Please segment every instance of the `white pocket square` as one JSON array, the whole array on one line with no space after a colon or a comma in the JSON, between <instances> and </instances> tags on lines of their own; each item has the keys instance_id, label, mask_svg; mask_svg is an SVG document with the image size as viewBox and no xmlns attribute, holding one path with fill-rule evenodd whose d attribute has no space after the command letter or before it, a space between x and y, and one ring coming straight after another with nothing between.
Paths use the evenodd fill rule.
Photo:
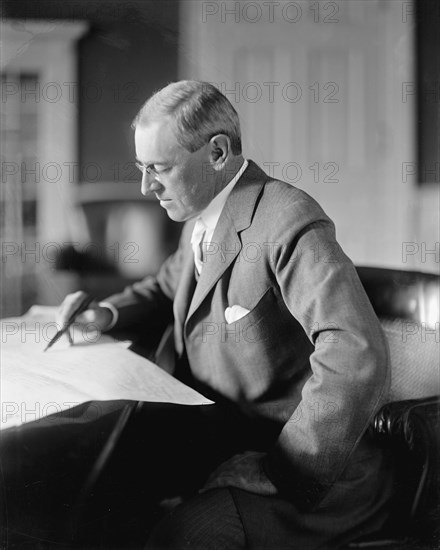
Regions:
<instances>
[{"instance_id":1,"label":"white pocket square","mask_svg":"<svg viewBox=\"0 0 440 550\"><path fill-rule=\"evenodd\" d=\"M233 323L237 321L246 315L251 311L247 309L238 305L234 305L231 307L227 307L225 310L225 319L228 324Z\"/></svg>"}]
</instances>

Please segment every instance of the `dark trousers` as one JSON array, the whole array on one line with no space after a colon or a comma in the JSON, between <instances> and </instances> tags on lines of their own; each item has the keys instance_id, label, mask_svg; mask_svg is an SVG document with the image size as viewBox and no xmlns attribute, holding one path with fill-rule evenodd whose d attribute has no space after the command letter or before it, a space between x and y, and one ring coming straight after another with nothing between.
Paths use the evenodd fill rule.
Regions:
<instances>
[{"instance_id":1,"label":"dark trousers","mask_svg":"<svg viewBox=\"0 0 440 550\"><path fill-rule=\"evenodd\" d=\"M271 426L263 427L243 418L227 405L186 406L145 403L140 409L130 423L118 445L108 469L100 482L106 503L113 500L117 506L123 505L119 512L121 522L112 538L126 544L128 536L138 541L148 539L153 528L155 533L151 548L178 548L177 540L181 538L182 544L189 548L208 548L205 537L214 531L223 530L225 534L212 537L212 541L224 541L226 537L236 536L239 540L243 539L241 523L230 490L211 491L199 496L198 491L215 468L233 455L248 449L264 450L276 436L276 429ZM184 503L167 516L167 505L176 495L183 499ZM231 540L227 539L231 543L222 547L233 548ZM201 527L200 539L196 530ZM177 537L172 544L170 536ZM188 543L192 536L194 546Z\"/></svg>"},{"instance_id":2,"label":"dark trousers","mask_svg":"<svg viewBox=\"0 0 440 550\"><path fill-rule=\"evenodd\" d=\"M330 548L380 528L387 516L387 503L392 483L390 471L378 455L370 468L381 475L353 481L330 496L314 513L302 514L289 502L280 498L259 496L235 489L218 489L199 495L198 490L216 466L234 454L250 449L265 451L277 436L277 430L269 426L255 425L225 405L189 406L149 403L139 407L126 426L112 453L94 483L87 485L86 480L121 413L121 403L99 403L100 410L86 404L73 411L4 432L1 436L0 457L1 464L0 539L3 547L13 550L28 548L43 550L57 548L105 549L143 548L148 540L148 548L237 549L243 548L290 549L294 540L298 548ZM175 496L183 497L183 503L170 511L168 505Z\"/></svg>"},{"instance_id":3,"label":"dark trousers","mask_svg":"<svg viewBox=\"0 0 440 550\"><path fill-rule=\"evenodd\" d=\"M168 513L156 526L148 539L146 550L184 549L191 550L243 550L247 547L245 531L238 507L235 501L233 492L228 488L210 490L205 493L193 496Z\"/></svg>"},{"instance_id":4,"label":"dark trousers","mask_svg":"<svg viewBox=\"0 0 440 550\"><path fill-rule=\"evenodd\" d=\"M165 516L171 499L177 496L189 502L217 466L234 454L253 448L262 450L267 442L277 436L271 427L265 430L240 416L229 405L186 406L155 403L145 403L137 407L105 462L99 466L97 479L90 484L89 473L96 468L100 455L116 425L124 403L110 402L84 405L70 411L2 432L0 458L2 475L0 539L9 550L28 547L41 549L54 548L61 544L74 548L142 548L151 531ZM230 494L226 491L218 505L222 517L227 516L226 509L233 510Z\"/></svg>"}]
</instances>

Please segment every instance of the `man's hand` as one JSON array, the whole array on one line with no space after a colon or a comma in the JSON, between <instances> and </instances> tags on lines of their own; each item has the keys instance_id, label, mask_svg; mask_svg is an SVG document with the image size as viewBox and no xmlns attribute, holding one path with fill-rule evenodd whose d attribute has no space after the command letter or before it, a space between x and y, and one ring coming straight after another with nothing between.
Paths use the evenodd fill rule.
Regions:
<instances>
[{"instance_id":1,"label":"man's hand","mask_svg":"<svg viewBox=\"0 0 440 550\"><path fill-rule=\"evenodd\" d=\"M99 306L97 302L92 301L89 308L75 318L75 324L85 325L89 325L93 324L100 332L104 331L111 326L112 318L112 312L107 308ZM84 298L86 293L80 291L67 295L61 305L58 311L56 321L58 326L63 327L72 313Z\"/></svg>"},{"instance_id":2,"label":"man's hand","mask_svg":"<svg viewBox=\"0 0 440 550\"><path fill-rule=\"evenodd\" d=\"M248 451L242 454L235 455L231 458L219 466L210 476L206 483L199 492L202 493L211 489L223 487L234 487L242 489L252 493L269 496L277 494L277 489L268 478L264 471L262 463L265 454L254 451Z\"/></svg>"}]
</instances>

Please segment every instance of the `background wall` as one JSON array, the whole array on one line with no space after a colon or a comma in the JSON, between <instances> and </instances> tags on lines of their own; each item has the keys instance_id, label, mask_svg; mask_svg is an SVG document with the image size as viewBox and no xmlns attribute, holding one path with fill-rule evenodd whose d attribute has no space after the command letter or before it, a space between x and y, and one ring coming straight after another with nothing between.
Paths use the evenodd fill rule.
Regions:
<instances>
[{"instance_id":1,"label":"background wall","mask_svg":"<svg viewBox=\"0 0 440 550\"><path fill-rule=\"evenodd\" d=\"M2 146L2 160L15 169L13 176L3 172L2 181L17 191L33 185L36 200L35 229L24 236L16 223L1 238L11 244L3 248L1 316L23 313L32 303L58 304L67 292L80 288L90 289L99 299L117 290L128 281L156 272L162 261L174 249L180 228L172 223L158 204L143 197L140 192L140 174L134 165L133 133L129 125L142 104L157 89L178 77L178 5L177 1L62 0L4 0L1 29L18 42L8 44L11 56L2 56L2 112L13 118L15 111L33 106L37 122L32 157L22 164L19 143L14 155ZM63 72L57 44L52 45L54 35L61 36L77 23L84 23L85 33L68 47L74 67L68 79ZM38 86L36 93L32 94L33 81L25 87L21 75L24 59ZM29 174L37 164L38 182L30 181ZM7 195L3 185L0 189L0 204ZM60 144L67 139L70 145L67 149ZM62 252L54 262L55 252Z\"/></svg>"},{"instance_id":2,"label":"background wall","mask_svg":"<svg viewBox=\"0 0 440 550\"><path fill-rule=\"evenodd\" d=\"M134 181L131 168L124 165L133 161L132 133L129 125L141 105L153 92L168 82L176 79L178 68L178 5L176 1L135 0L127 2L116 0L65 0L61 2L56 0L4 0L3 5L4 18L18 19L25 34L27 21L85 21L90 29L77 44L77 80L70 86L70 90L77 98L79 127L78 138L80 168L77 179L81 183L93 183L103 181Z\"/></svg>"},{"instance_id":3,"label":"background wall","mask_svg":"<svg viewBox=\"0 0 440 550\"><path fill-rule=\"evenodd\" d=\"M74 163L75 171L62 170L62 181L54 183L43 174L31 195L37 199L35 235L16 237L17 247L2 264L2 303L11 298L2 315L21 313L34 302L58 304L66 292L88 285L100 297L145 274L154 273L176 243L180 229L155 202L140 196L140 176L135 169L131 121L143 102L155 90L178 78L198 78L216 83L237 109L242 120L245 154L268 171L315 196L335 222L340 243L357 264L438 272L440 260L439 215L440 164L438 126L434 121L425 132L426 122L437 120L440 103L438 57L433 54L438 43L439 5L429 0L378 0L298 1L112 0L3 0L3 24L24 40L15 53L15 61L36 56L41 73L34 76L41 87L54 79L61 57L48 43L63 34L61 23L84 23L85 32L72 46L75 80L67 84L61 77L54 83L63 89L64 106L41 97L31 105L26 96L2 97L1 108L21 109L28 117L30 111L37 122L31 129L39 147L29 146L32 161ZM43 250L50 241L60 248L66 240L80 243L70 255L63 254L57 267L43 255L21 254L24 248ZM103 263L78 255L78 251L97 250ZM3 84L9 85L8 59L2 58ZM68 142L70 154L62 156L58 149L61 142ZM28 76L14 74L14 82L29 82ZM9 148L2 146L2 160L8 160ZM35 21L40 24L38 37L32 30ZM41 122L49 115L50 127Z\"/></svg>"},{"instance_id":4,"label":"background wall","mask_svg":"<svg viewBox=\"0 0 440 550\"><path fill-rule=\"evenodd\" d=\"M416 58L415 41L416 19L415 6L410 2L383 0L328 2L201 2L190 0L181 4L181 23L180 76L197 78L217 83L241 114L246 155L261 163L276 176L304 189L319 201L335 222L340 242L356 263L428 271L438 271L440 254L438 234L439 220L439 175L433 177L435 184L418 186L419 168L416 143ZM420 105L426 99L420 95Z\"/></svg>"}]
</instances>

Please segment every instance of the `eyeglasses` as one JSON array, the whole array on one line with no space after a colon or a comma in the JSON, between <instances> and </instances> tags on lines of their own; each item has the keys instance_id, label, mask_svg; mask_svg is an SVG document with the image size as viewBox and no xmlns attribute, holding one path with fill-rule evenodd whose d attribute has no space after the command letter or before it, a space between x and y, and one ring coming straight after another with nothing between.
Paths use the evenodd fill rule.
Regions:
<instances>
[{"instance_id":1,"label":"eyeglasses","mask_svg":"<svg viewBox=\"0 0 440 550\"><path fill-rule=\"evenodd\" d=\"M144 176L145 172L154 177L159 177L162 172L166 171L166 169L159 171L154 168L154 165L148 165L148 166L140 164L139 162L135 162L135 165Z\"/></svg>"},{"instance_id":2,"label":"eyeglasses","mask_svg":"<svg viewBox=\"0 0 440 550\"><path fill-rule=\"evenodd\" d=\"M172 166L167 167L167 166L164 167L159 170L155 168L154 169L154 164L145 165L140 163L136 161L134 164L139 170L142 174L143 176L146 173L155 178L161 177L159 176L171 170ZM201 145L196 151L192 151L191 154L192 154L198 151L204 147L204 145Z\"/></svg>"}]
</instances>

